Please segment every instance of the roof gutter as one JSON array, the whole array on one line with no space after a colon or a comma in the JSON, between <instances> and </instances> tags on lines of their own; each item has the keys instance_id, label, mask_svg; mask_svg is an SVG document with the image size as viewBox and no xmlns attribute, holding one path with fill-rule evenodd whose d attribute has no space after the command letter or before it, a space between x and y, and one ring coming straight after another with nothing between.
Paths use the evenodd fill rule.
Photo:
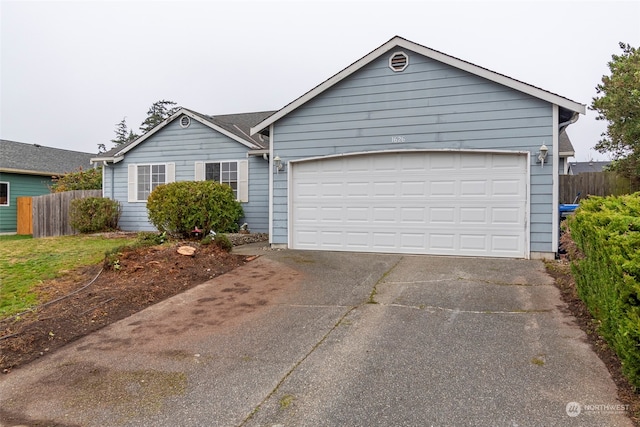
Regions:
<instances>
[{"instance_id":1,"label":"roof gutter","mask_svg":"<svg viewBox=\"0 0 640 427\"><path fill-rule=\"evenodd\" d=\"M98 163L104 163L102 164L111 163L118 163L123 160L124 160L124 156L114 156L112 157L101 157L91 158L90 161L91 164Z\"/></svg>"},{"instance_id":2,"label":"roof gutter","mask_svg":"<svg viewBox=\"0 0 640 427\"><path fill-rule=\"evenodd\" d=\"M570 120L563 122L558 124L558 131L559 135L561 133L563 129L576 122L579 118L580 113L578 112L574 112Z\"/></svg>"}]
</instances>

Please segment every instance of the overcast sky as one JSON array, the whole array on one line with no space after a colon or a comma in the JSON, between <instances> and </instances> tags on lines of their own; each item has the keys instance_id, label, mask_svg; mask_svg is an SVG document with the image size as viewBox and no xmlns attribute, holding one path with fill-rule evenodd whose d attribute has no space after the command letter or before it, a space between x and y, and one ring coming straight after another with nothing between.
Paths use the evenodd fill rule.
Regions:
<instances>
[{"instance_id":1,"label":"overcast sky","mask_svg":"<svg viewBox=\"0 0 640 427\"><path fill-rule=\"evenodd\" d=\"M204 114L225 114L279 109L396 35L558 94L589 106L602 75L609 73L607 62L620 51L618 41L640 46L640 1L627 2L543 1L464 2L340 1L254 1L106 1L37 2L1 0L0 138L79 151L96 152L101 142L111 149L116 125L125 115L130 128L137 132L151 103L164 98ZM592 149L606 127L591 110L568 129L579 161L606 158Z\"/></svg>"}]
</instances>

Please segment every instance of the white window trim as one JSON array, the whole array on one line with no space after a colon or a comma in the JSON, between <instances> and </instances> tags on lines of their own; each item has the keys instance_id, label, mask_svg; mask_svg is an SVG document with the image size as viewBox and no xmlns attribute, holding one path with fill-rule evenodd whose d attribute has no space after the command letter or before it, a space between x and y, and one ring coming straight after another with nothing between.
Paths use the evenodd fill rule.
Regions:
<instances>
[{"instance_id":1,"label":"white window trim","mask_svg":"<svg viewBox=\"0 0 640 427\"><path fill-rule=\"evenodd\" d=\"M6 184L7 188L7 200L6 204L0 204L1 207L6 207L10 206L10 182L4 181L0 181L0 184Z\"/></svg>"},{"instance_id":2,"label":"white window trim","mask_svg":"<svg viewBox=\"0 0 640 427\"><path fill-rule=\"evenodd\" d=\"M194 181L201 181L205 180L206 172L206 164L223 163L231 163L235 162L237 165L237 171L238 175L237 180L237 200L242 203L249 203L249 178L248 165L249 163L247 159L238 160L232 159L227 160L218 160L196 161L194 167L194 174L195 172Z\"/></svg>"},{"instance_id":3,"label":"white window trim","mask_svg":"<svg viewBox=\"0 0 640 427\"><path fill-rule=\"evenodd\" d=\"M142 200L138 199L138 167L150 166L165 165L165 180L164 185L175 181L175 163L141 163L139 164L128 164L128 202L133 203L146 203L147 199Z\"/></svg>"}]
</instances>

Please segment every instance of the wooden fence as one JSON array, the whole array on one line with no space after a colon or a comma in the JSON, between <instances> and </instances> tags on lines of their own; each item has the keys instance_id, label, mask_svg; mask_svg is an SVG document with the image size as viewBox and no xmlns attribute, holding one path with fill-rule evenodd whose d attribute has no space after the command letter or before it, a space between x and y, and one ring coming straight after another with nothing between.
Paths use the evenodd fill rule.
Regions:
<instances>
[{"instance_id":1,"label":"wooden fence","mask_svg":"<svg viewBox=\"0 0 640 427\"><path fill-rule=\"evenodd\" d=\"M73 199L92 197L102 197L102 190L76 190L67 192L55 193L32 198L32 210L33 238L39 237L56 236L76 234L76 231L71 227L69 219L69 213L71 202Z\"/></svg>"},{"instance_id":2,"label":"wooden fence","mask_svg":"<svg viewBox=\"0 0 640 427\"><path fill-rule=\"evenodd\" d=\"M566 203L573 203L578 193L580 193L580 200L590 195L597 196L604 196L629 194L640 189L640 188L633 188L628 179L619 176L613 172L590 172L576 175L560 175L559 186L559 201L561 204Z\"/></svg>"}]
</instances>

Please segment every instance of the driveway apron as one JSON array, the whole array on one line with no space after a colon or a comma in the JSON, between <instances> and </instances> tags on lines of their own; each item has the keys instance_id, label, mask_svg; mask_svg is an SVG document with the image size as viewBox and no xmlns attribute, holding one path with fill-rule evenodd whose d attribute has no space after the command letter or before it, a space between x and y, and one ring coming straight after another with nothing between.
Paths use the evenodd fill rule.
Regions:
<instances>
[{"instance_id":1,"label":"driveway apron","mask_svg":"<svg viewBox=\"0 0 640 427\"><path fill-rule=\"evenodd\" d=\"M117 426L520 426L632 426L605 366L590 349L583 333L564 310L557 291L540 261L298 251L269 251L250 244L236 251L262 255L247 265L147 309L0 378L0 425Z\"/></svg>"}]
</instances>

